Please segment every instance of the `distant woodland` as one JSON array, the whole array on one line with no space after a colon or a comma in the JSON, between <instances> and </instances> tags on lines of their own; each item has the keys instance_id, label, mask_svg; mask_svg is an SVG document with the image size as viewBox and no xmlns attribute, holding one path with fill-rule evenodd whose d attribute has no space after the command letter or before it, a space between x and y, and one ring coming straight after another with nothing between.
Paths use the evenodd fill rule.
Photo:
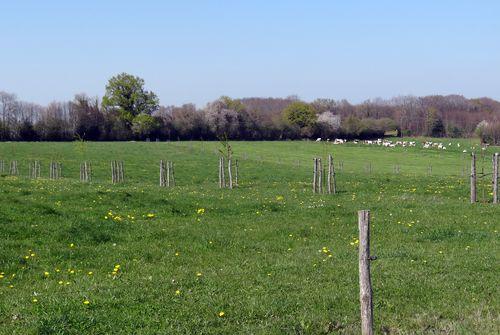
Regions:
<instances>
[{"instance_id":1,"label":"distant woodland","mask_svg":"<svg viewBox=\"0 0 500 335\"><path fill-rule=\"evenodd\" d=\"M15 94L0 91L0 141L63 141L80 140L103 141L128 140L216 140L223 137L233 140L278 140L316 138L328 138L359 139L380 138L388 134L403 136L464 137L479 136L483 142L500 145L500 102L487 97L471 99L458 95L441 96L437 95L420 97L412 96L399 96L388 100L380 99L368 100L358 104L353 104L346 100L318 99L307 103L294 96L283 98L245 98L235 99L224 96L200 108L192 104L177 106L161 106L155 92L145 90L143 79L123 73L110 79L106 86L105 95L101 98L77 94L72 101L53 102L45 106L19 100Z\"/></svg>"}]
</instances>

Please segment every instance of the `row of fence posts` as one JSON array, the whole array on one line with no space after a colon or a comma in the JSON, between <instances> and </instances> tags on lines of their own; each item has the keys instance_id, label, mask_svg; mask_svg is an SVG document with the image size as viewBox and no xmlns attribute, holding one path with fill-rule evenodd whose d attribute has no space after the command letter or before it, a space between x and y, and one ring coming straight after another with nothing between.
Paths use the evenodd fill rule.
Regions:
<instances>
[{"instance_id":1,"label":"row of fence posts","mask_svg":"<svg viewBox=\"0 0 500 335\"><path fill-rule=\"evenodd\" d=\"M498 205L499 201L499 197L498 193L499 189L498 183L499 177L499 153L495 153L492 158L492 183L493 203ZM470 200L471 204L476 203L477 201L477 183L478 175L477 177L476 157L475 153L472 153L471 163L470 184ZM489 174L482 174L480 178L487 176Z\"/></svg>"},{"instance_id":2,"label":"row of fence posts","mask_svg":"<svg viewBox=\"0 0 500 335\"><path fill-rule=\"evenodd\" d=\"M62 176L62 164L59 162L57 162L51 161L49 167L49 178L52 179L60 179Z\"/></svg>"},{"instance_id":3,"label":"row of fence posts","mask_svg":"<svg viewBox=\"0 0 500 335\"><path fill-rule=\"evenodd\" d=\"M166 165L163 160L160 160L160 179L159 183L160 187L171 187L175 186L175 184L174 165L172 161L166 161Z\"/></svg>"},{"instance_id":4,"label":"row of fence posts","mask_svg":"<svg viewBox=\"0 0 500 335\"><path fill-rule=\"evenodd\" d=\"M226 182L225 165L225 157L221 156L219 158L219 188L227 188L232 189L239 185L238 177L239 179L239 165L238 160L235 160L234 165L234 175L233 172L233 165L231 157L227 161L227 174L228 180Z\"/></svg>"},{"instance_id":5,"label":"row of fence posts","mask_svg":"<svg viewBox=\"0 0 500 335\"><path fill-rule=\"evenodd\" d=\"M336 194L337 190L336 183L336 177L334 164L332 155L328 155L328 165L326 179L324 177L324 168L322 163L321 158L313 158L313 179L312 186L314 194L319 194L324 193L324 189L323 185L326 181L326 190L327 194Z\"/></svg>"},{"instance_id":6,"label":"row of fence posts","mask_svg":"<svg viewBox=\"0 0 500 335\"><path fill-rule=\"evenodd\" d=\"M83 182L91 182L92 178L92 167L90 162L84 161L86 162L81 163L80 166L80 181Z\"/></svg>"},{"instance_id":7,"label":"row of fence posts","mask_svg":"<svg viewBox=\"0 0 500 335\"><path fill-rule=\"evenodd\" d=\"M112 182L113 184L120 183L121 183L125 181L124 174L124 166L123 161L118 161L115 160L111 161L111 166Z\"/></svg>"},{"instance_id":8,"label":"row of fence posts","mask_svg":"<svg viewBox=\"0 0 500 335\"><path fill-rule=\"evenodd\" d=\"M39 161L37 160L36 160L29 163L29 177L32 179L36 179L41 177L41 165Z\"/></svg>"}]
</instances>

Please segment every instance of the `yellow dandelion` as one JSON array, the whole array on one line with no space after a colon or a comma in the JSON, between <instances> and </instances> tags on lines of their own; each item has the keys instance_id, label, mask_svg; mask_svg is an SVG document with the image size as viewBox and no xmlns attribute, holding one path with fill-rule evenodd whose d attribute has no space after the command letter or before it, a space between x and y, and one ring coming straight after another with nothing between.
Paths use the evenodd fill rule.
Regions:
<instances>
[{"instance_id":1,"label":"yellow dandelion","mask_svg":"<svg viewBox=\"0 0 500 335\"><path fill-rule=\"evenodd\" d=\"M84 300L83 303L85 305L89 305L90 303L90 301L88 300Z\"/></svg>"},{"instance_id":2,"label":"yellow dandelion","mask_svg":"<svg viewBox=\"0 0 500 335\"><path fill-rule=\"evenodd\" d=\"M201 277L202 275L202 273L201 272L197 272L196 275L197 277Z\"/></svg>"},{"instance_id":3,"label":"yellow dandelion","mask_svg":"<svg viewBox=\"0 0 500 335\"><path fill-rule=\"evenodd\" d=\"M37 303L39 301L35 298L33 299L32 300L33 303Z\"/></svg>"},{"instance_id":4,"label":"yellow dandelion","mask_svg":"<svg viewBox=\"0 0 500 335\"><path fill-rule=\"evenodd\" d=\"M153 213L149 213L145 216L148 218L154 218L155 216L155 214Z\"/></svg>"},{"instance_id":5,"label":"yellow dandelion","mask_svg":"<svg viewBox=\"0 0 500 335\"><path fill-rule=\"evenodd\" d=\"M197 214L201 215L205 213L205 209L204 208L200 208L198 209L197 210Z\"/></svg>"},{"instance_id":6,"label":"yellow dandelion","mask_svg":"<svg viewBox=\"0 0 500 335\"><path fill-rule=\"evenodd\" d=\"M49 272L45 271L44 274L45 277L48 277L49 276Z\"/></svg>"},{"instance_id":7,"label":"yellow dandelion","mask_svg":"<svg viewBox=\"0 0 500 335\"><path fill-rule=\"evenodd\" d=\"M224 317L225 316L225 312L224 311L220 311L218 314L219 317Z\"/></svg>"},{"instance_id":8,"label":"yellow dandelion","mask_svg":"<svg viewBox=\"0 0 500 335\"><path fill-rule=\"evenodd\" d=\"M175 292L175 295L180 295L181 293L181 292L178 288Z\"/></svg>"}]
</instances>

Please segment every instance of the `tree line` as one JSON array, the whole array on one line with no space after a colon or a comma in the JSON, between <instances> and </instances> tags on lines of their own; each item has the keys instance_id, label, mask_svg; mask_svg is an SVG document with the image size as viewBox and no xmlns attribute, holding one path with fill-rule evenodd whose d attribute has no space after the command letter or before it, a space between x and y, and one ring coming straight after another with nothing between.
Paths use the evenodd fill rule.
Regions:
<instances>
[{"instance_id":1,"label":"tree line","mask_svg":"<svg viewBox=\"0 0 500 335\"><path fill-rule=\"evenodd\" d=\"M21 101L13 94L0 91L0 140L37 141L69 141L77 139L98 141L125 140L215 140L223 137L234 140L278 140L312 138L329 138L360 139L379 138L391 132L400 136L464 137L479 135L483 141L500 144L500 102L489 98L468 99L459 95L417 97L413 96L401 96L386 100L380 99L368 100L358 104L351 104L347 100L317 99L311 102L301 101L296 95L285 98L248 98L234 99L224 96L198 109L193 103L180 106L161 106L156 93L144 89L144 79L123 72L111 78L106 85L105 95L101 99L77 93L72 101L51 103L46 106Z\"/></svg>"}]
</instances>

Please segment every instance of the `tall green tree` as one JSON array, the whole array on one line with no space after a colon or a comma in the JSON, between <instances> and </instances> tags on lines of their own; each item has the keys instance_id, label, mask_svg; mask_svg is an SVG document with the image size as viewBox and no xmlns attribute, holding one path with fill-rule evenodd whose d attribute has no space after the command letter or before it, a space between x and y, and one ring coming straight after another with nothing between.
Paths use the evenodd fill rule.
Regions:
<instances>
[{"instance_id":1,"label":"tall green tree","mask_svg":"<svg viewBox=\"0 0 500 335\"><path fill-rule=\"evenodd\" d=\"M104 110L117 110L121 118L130 126L136 116L143 114L150 115L159 108L159 100L155 93L144 89L144 79L125 73L121 73L111 78L106 87L106 92L103 98L102 103Z\"/></svg>"},{"instance_id":2,"label":"tall green tree","mask_svg":"<svg viewBox=\"0 0 500 335\"><path fill-rule=\"evenodd\" d=\"M304 102L298 101L294 102L284 109L283 114L285 121L291 125L301 127L299 128L310 127L315 124L317 118L315 109L310 105Z\"/></svg>"},{"instance_id":3,"label":"tall green tree","mask_svg":"<svg viewBox=\"0 0 500 335\"><path fill-rule=\"evenodd\" d=\"M428 136L437 137L441 137L445 135L445 129L443 121L441 117L440 117L437 109L432 107L427 110L426 121L427 134Z\"/></svg>"}]
</instances>

